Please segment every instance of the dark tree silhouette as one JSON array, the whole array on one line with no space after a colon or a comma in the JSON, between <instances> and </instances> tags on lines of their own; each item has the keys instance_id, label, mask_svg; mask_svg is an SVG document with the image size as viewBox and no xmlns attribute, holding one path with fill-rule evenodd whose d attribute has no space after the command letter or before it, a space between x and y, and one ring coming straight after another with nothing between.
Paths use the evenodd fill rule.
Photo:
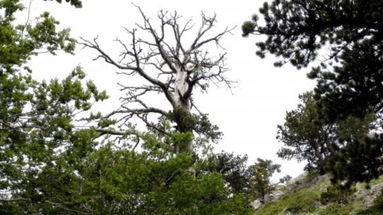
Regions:
<instances>
[{"instance_id":1,"label":"dark tree silhouette","mask_svg":"<svg viewBox=\"0 0 383 215\"><path fill-rule=\"evenodd\" d=\"M314 90L315 104L319 117L322 121L320 127L339 127L343 124L356 127L358 125L363 126L358 129L342 130L341 135L337 132L337 141L329 143L340 147L337 153L325 158L330 162L326 169L340 180L347 179L352 181L369 180L383 173L382 163L383 147L380 133L382 126L383 76L383 2L379 0L342 0L338 1L328 0L275 0L270 3L265 3L259 11L265 22L259 22L256 14L251 21L244 22L242 27L244 37L253 34L266 35L267 39L257 43L258 50L256 54L263 58L268 52L281 58L275 65L280 66L288 62L298 68L306 67L312 62L320 59L320 66L313 68L307 77L317 80L317 85ZM357 122L368 122L368 126ZM372 114L373 121L366 120L371 118ZM364 130L365 125L370 129ZM320 56L324 56L321 60Z\"/></svg>"}]
</instances>

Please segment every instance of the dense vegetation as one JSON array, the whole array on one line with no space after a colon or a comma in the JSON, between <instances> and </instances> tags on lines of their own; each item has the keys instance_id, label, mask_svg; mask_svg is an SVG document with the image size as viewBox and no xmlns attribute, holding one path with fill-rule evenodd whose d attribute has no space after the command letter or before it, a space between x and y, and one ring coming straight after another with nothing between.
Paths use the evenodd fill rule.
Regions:
<instances>
[{"instance_id":1,"label":"dense vegetation","mask_svg":"<svg viewBox=\"0 0 383 215\"><path fill-rule=\"evenodd\" d=\"M330 173L333 184L318 192L314 187L302 189L290 196L286 195L279 203L267 203L268 195L280 188L269 178L281 168L270 160L259 159L252 165L247 164L247 157L223 152L213 154L211 142L218 143L222 134L209 119L208 115L201 113L193 102L194 91L199 90L206 93L212 83L230 86L231 82L223 75L227 70L225 64L225 50L214 44L232 31L228 28L215 34L211 33L217 23L216 17L201 16L201 23L194 38L185 43L183 39L194 26L190 21L184 22L179 14L161 11L157 15L159 27L137 6L143 20L133 28L126 30L131 43L118 42L122 47L121 59L116 59L95 39L77 41L71 37L69 29L62 29L54 16L46 12L33 22L19 23L15 15L26 8L20 0L0 0L0 214L238 214L242 215L255 213L249 204L257 198L264 205L256 214L276 214L281 212L306 213L316 211L316 204L331 203L318 214L346 214L353 209L342 205L354 191L355 182L370 182L382 174L383 139L381 135L383 42L383 5L382 1L342 0L335 4L329 0L275 0L264 5L259 12L265 21L260 25L257 16L242 25L244 35L261 34L268 36L265 41L257 43L259 57L270 53L282 58L277 67L289 62L299 69L306 67L317 59L318 53L325 48L330 48L329 58L309 73L309 78L317 80L317 85L313 91L302 94L298 109L288 112L285 123L279 126L278 140L286 144L277 154L282 158L308 161L306 168L309 172ZM73 54L78 43L96 52L98 57L119 70L126 76L144 81L143 86L120 84L125 93L120 106L108 113L95 112L93 106L108 99L107 93L99 90L86 76L80 67L75 68L63 80L37 81L28 65L30 59L44 53L55 55L59 53ZM376 198L374 206L359 214L377 214L382 208L382 194ZM169 108L153 106L149 101L152 95L161 97ZM82 4L80 0L65 0L76 10L81 10ZM213 47L220 53L212 57L207 50ZM280 183L289 180L287 175ZM134 125L139 120L141 127Z\"/></svg>"},{"instance_id":2,"label":"dense vegetation","mask_svg":"<svg viewBox=\"0 0 383 215\"><path fill-rule=\"evenodd\" d=\"M175 41L162 41L165 35L158 35L140 8L143 20L142 31L153 37L154 41L133 40L136 45L143 43L148 45L149 56L142 56L135 46L124 54L136 60L131 64L119 65L103 51L96 40L90 41L82 40L82 44L99 52L105 61L125 70L131 70L130 74L139 76L153 85L133 86L123 86L127 92L125 100L134 105L130 108L125 103L110 113L94 112L92 105L108 99L106 92L98 90L93 82L89 81L80 67L76 68L63 80L38 81L34 79L32 70L27 66L31 57L47 52L53 54L63 52L73 55L77 41L70 37L68 29L60 30L59 22L46 11L35 23L17 24L16 13L25 9L20 0L1 0L0 57L0 214L7 214L252 214L250 201L263 195L272 188L269 178L278 166L269 161L258 160L266 165L253 164L257 169L247 167L247 158L223 152L216 154L211 151L210 142L217 142L221 135L217 127L210 122L207 115L193 112L192 91L196 88L207 92L208 83L213 79L229 84L222 76L224 53L217 60L200 54L205 45L219 40L229 29L210 38L204 34L215 26L215 17L203 16L200 31L188 50L179 40L185 32L180 30L176 14L168 16L162 12L158 14L163 25L158 28L169 28L179 33ZM162 93L164 100L170 103L172 109L164 110L144 103L143 95L151 92ZM169 76L168 82L150 76L143 68L151 65L161 74ZM140 119L147 128L139 131L131 122ZM81 7L81 1L67 1L77 8ZM166 66L160 67L154 63L162 60ZM257 180L262 180L262 186L257 186ZM135 38L135 29L129 33ZM170 44L175 42L175 50ZM259 172L266 173L260 177Z\"/></svg>"},{"instance_id":3,"label":"dense vegetation","mask_svg":"<svg viewBox=\"0 0 383 215\"><path fill-rule=\"evenodd\" d=\"M381 133L382 123L382 104L383 26L381 21L383 17L383 2L379 0L366 1L362 0L342 0L338 1L326 0L276 0L264 4L260 11L261 16L264 22L258 20L260 16L255 15L252 20L244 23L242 27L244 36L251 34L267 35L266 39L257 43L258 50L256 55L263 57L269 53L282 59L274 64L280 66L289 62L298 69L306 67L312 62L320 66L313 66L307 77L318 81L314 90L301 96L302 101L297 110L287 113L285 124L279 127L279 140L287 145L278 154L283 158L289 159L295 158L308 161L307 170L318 170L322 173L330 172L336 182L348 181L348 185L360 181L368 181L379 176L383 173L382 164L383 145ZM318 56L325 56L325 59L318 59Z\"/></svg>"}]
</instances>

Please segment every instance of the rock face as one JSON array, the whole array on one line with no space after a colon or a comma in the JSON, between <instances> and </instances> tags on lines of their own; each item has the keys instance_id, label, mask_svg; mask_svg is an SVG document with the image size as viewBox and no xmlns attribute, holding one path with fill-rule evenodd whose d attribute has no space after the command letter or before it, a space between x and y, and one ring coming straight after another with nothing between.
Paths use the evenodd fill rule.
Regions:
<instances>
[{"instance_id":1,"label":"rock face","mask_svg":"<svg viewBox=\"0 0 383 215\"><path fill-rule=\"evenodd\" d=\"M271 193L270 194L266 196L265 201L268 202L275 201L281 198L285 193L279 189L277 189Z\"/></svg>"},{"instance_id":2,"label":"rock face","mask_svg":"<svg viewBox=\"0 0 383 215\"><path fill-rule=\"evenodd\" d=\"M281 188L283 188L286 186L280 186L275 189L277 190L275 190L269 194L265 196L265 201L266 203L269 202L277 201L278 200L286 194ZM255 209L257 209L261 207L262 206L262 202L261 201L257 199L251 203L251 206Z\"/></svg>"},{"instance_id":3,"label":"rock face","mask_svg":"<svg viewBox=\"0 0 383 215\"><path fill-rule=\"evenodd\" d=\"M321 191L324 191L327 186L327 184L322 182L329 181L330 177L328 175L324 175L314 176L316 177L311 176L306 173L304 173L302 174L296 178L293 179L287 183L286 188L286 194L289 194L294 192L305 187L309 187L313 186L317 184L323 184L326 186L322 187L321 186Z\"/></svg>"}]
</instances>

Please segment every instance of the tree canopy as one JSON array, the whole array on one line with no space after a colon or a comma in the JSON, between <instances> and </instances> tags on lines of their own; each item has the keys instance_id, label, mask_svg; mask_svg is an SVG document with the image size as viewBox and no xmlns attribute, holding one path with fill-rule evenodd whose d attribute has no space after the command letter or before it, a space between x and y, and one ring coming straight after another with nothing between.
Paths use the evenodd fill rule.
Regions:
<instances>
[{"instance_id":1,"label":"tree canopy","mask_svg":"<svg viewBox=\"0 0 383 215\"><path fill-rule=\"evenodd\" d=\"M313 67L308 77L317 81L313 94L314 103L309 100L305 100L306 107L301 107L295 112L287 113L285 128L280 128L282 141L291 146L295 144L294 152L284 150L283 156L293 155L299 159L303 156L312 164L312 158L308 157L307 150L318 150L325 147L324 154L326 159L330 159L329 170L335 178L353 181L368 180L382 173L381 157L383 153L380 134L381 124L382 98L381 93L382 83L381 79L382 65L383 26L381 21L383 17L383 1L344 0L340 1L320 0L315 1L301 0L275 0L270 3L265 3L260 10L264 22L260 22L257 15L253 16L252 20L244 23L242 27L243 35L257 34L266 35L266 40L257 43L258 50L257 55L264 58L267 53L275 55L282 59L275 64L279 67L288 61L297 68L307 67L311 62L320 62L319 66ZM338 133L335 140L331 134L328 139L318 145L318 139L322 130L332 128L338 130L345 122L350 128L342 131L343 136ZM325 155L334 144L338 147L337 152ZM321 160L321 155L310 153L317 161ZM371 120L371 114L373 119L363 126L357 121L366 122L367 118ZM305 140L301 143L299 139L293 140L294 135ZM356 168L358 162L362 162L361 168ZM306 120L311 118L315 121L310 122ZM360 129L352 130L360 125ZM348 132L348 138L343 135Z\"/></svg>"},{"instance_id":2,"label":"tree canopy","mask_svg":"<svg viewBox=\"0 0 383 215\"><path fill-rule=\"evenodd\" d=\"M202 38L214 26L215 17L210 18L203 16L203 23L189 50L184 49L180 40L183 33L189 30L190 23L180 27L178 23L178 15L162 16L162 27L170 26L176 35L175 40L164 43L151 27L147 17L142 14L144 20L143 31L151 34L157 47L152 42L133 39L133 52L127 50L126 55L133 57L131 64L123 64L131 75L138 73L151 84L126 88L127 96L124 100L141 106L128 107L123 104L120 109L110 114L94 113L93 104L107 100L106 92L98 90L93 82L87 81L86 76L80 67L75 68L63 80L38 81L33 78L34 71L26 66L32 56L39 56L41 52L56 54L60 52L74 53L76 41L70 37L68 29L60 30L59 23L46 11L35 24L18 25L15 14L25 8L18 0L0 0L0 9L0 102L0 214L210 214L251 214L247 184L246 158L225 153L215 154L209 150L208 140L217 140L220 134L217 127L211 124L206 115L192 112L192 91L198 86L205 91L210 81L227 81L222 75L225 70L223 64L224 54L210 58L199 48L210 42L217 42L228 30L210 38ZM141 102L141 94L148 91L165 93L164 99L172 104L170 111L155 111L161 109ZM158 71L160 76L168 75L169 79L152 79L140 65L150 64L155 67L158 56L168 65ZM148 130L140 130L130 125L132 116L136 116L147 124ZM198 134L208 138L198 142L207 146L205 151L197 151L197 146L177 147L197 142ZM84 44L96 49L109 64L112 60L100 50L95 39L94 44L83 40ZM138 43L147 44L147 50L136 50ZM147 113L159 113L153 123ZM66 1L77 7L81 6L80 1ZM142 52L148 52L145 60ZM175 47L167 46L174 41ZM134 38L134 31L129 31Z\"/></svg>"}]
</instances>

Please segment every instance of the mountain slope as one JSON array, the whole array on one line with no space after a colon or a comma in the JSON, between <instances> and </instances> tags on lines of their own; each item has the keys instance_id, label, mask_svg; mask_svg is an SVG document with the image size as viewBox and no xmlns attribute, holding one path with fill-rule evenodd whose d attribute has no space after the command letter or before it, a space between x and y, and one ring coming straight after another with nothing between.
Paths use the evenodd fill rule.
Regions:
<instances>
[{"instance_id":1,"label":"mountain slope","mask_svg":"<svg viewBox=\"0 0 383 215\"><path fill-rule=\"evenodd\" d=\"M342 191L331 185L328 176L307 175L303 175L288 184L288 185L279 187L276 192L283 193L279 199L274 201L269 202L257 209L254 215L347 215L351 214L358 215L383 215L383 176L376 180L371 181L369 187L365 184L357 184L350 192Z\"/></svg>"}]
</instances>

